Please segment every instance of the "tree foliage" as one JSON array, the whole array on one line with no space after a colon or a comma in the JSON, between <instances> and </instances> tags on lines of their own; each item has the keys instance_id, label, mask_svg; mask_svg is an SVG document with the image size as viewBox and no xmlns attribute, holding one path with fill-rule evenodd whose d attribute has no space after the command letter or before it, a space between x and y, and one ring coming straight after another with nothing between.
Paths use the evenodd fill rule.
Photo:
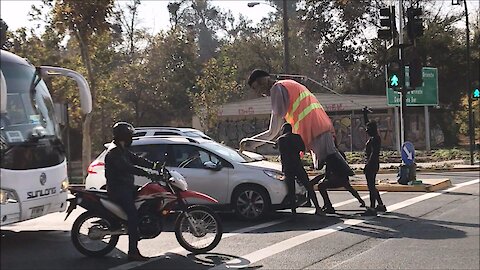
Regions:
<instances>
[{"instance_id":1,"label":"tree foliage","mask_svg":"<svg viewBox=\"0 0 480 270\"><path fill-rule=\"evenodd\" d=\"M57 79L49 81L55 101L69 103L70 124L76 134L91 134L95 151L103 149L103 143L111 139L108 131L115 121L126 120L138 126L153 125L191 126L192 115L197 115L208 133L214 136L219 107L227 101L251 98L251 92L245 81L253 68L261 68L275 74L283 71L283 0L268 1L277 10L267 15L258 26L242 16L237 18L230 12L221 11L208 0L175 0L168 4L171 25L169 29L152 35L138 25L142 0L123 1L105 0L84 1L68 0L45 0L41 3L48 9L33 7L31 14L33 19L45 22L45 31L38 35L34 29L21 28L11 32L6 22L1 22L1 43L3 48L29 59L33 64L61 66L76 70L88 78L94 100L93 124L90 132L79 110L79 100L75 84L67 79ZM384 65L395 52L386 50L384 43L371 35L378 27L378 8L386 3L380 0L307 0L288 2L290 61L291 72L309 76L341 93L381 95L385 93ZM448 142L454 144L459 133L466 133L466 95L469 89L466 83L466 66L465 29L461 27L464 14L438 11L449 7L446 3L441 7L430 5L431 0L412 1L424 7L425 33L416 43L416 48L421 56L423 65L437 67L439 71L439 96L443 113L435 121L440 124ZM472 23L470 64L472 81L479 81L479 32L478 19ZM404 51L407 61L412 52L410 48ZM261 11L261 6L251 8L257 12ZM312 91L326 91L313 87Z\"/></svg>"}]
</instances>

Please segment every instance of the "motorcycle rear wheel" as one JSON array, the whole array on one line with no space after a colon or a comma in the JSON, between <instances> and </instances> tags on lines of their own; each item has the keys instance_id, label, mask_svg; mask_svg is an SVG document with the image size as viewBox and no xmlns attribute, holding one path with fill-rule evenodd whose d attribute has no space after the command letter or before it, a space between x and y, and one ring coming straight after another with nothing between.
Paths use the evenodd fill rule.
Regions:
<instances>
[{"instance_id":1,"label":"motorcycle rear wheel","mask_svg":"<svg viewBox=\"0 0 480 270\"><path fill-rule=\"evenodd\" d=\"M98 257L106 255L114 249L119 239L119 235L106 235L102 236L102 231L108 230L108 231L112 230L112 222L102 216L87 211L79 216L75 221L72 227L71 236L72 243L79 252L87 256Z\"/></svg>"},{"instance_id":2,"label":"motorcycle rear wheel","mask_svg":"<svg viewBox=\"0 0 480 270\"><path fill-rule=\"evenodd\" d=\"M182 247L193 253L204 253L209 251L216 247L220 241L223 233L223 228L219 217L209 208L205 206L194 205L189 207L186 212L192 216L195 228L192 227L185 213L181 213L177 218L175 225L175 233L177 240Z\"/></svg>"}]
</instances>

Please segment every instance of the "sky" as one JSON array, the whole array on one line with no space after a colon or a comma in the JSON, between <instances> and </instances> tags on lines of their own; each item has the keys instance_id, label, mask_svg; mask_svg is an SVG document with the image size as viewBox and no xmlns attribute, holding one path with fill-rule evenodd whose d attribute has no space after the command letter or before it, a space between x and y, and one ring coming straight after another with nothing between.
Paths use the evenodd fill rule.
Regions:
<instances>
[{"instance_id":1,"label":"sky","mask_svg":"<svg viewBox=\"0 0 480 270\"><path fill-rule=\"evenodd\" d=\"M162 30L168 29L170 25L167 6L170 1L166 0L142 0L139 10L139 26L147 27L152 33L156 33ZM36 1L0 0L0 9L1 17L7 24L11 32L21 27L33 27L38 23L28 21L29 18L28 13L31 9L32 4L41 5L41 0ZM267 16L269 12L275 11L275 9L267 4L258 5L249 9L246 3L254 1L242 0L218 0L211 3L216 6L225 11L230 10L237 18L241 13L255 24L260 22L262 18ZM261 0L257 2L263 2Z\"/></svg>"},{"instance_id":2,"label":"sky","mask_svg":"<svg viewBox=\"0 0 480 270\"><path fill-rule=\"evenodd\" d=\"M142 0L139 10L139 26L145 27L153 34L170 27L169 16L167 6L170 0ZM8 24L10 32L22 27L32 28L39 22L33 22L29 21L28 13L31 9L32 4L41 5L41 0L32 1L22 0L0 0L0 17ZM213 0L212 4L224 11L230 10L237 17L241 13L255 24L257 24L271 12L276 11L263 0ZM452 0L437 0L437 5L443 5L443 9L447 12L456 11L458 10L463 11L465 7L457 5L452 7ZM473 11L479 8L479 0L467 0L469 12L472 16ZM265 3L251 8L247 6L247 2L256 1ZM42 29L35 31L40 35ZM471 19L470 23L474 22Z\"/></svg>"}]
</instances>

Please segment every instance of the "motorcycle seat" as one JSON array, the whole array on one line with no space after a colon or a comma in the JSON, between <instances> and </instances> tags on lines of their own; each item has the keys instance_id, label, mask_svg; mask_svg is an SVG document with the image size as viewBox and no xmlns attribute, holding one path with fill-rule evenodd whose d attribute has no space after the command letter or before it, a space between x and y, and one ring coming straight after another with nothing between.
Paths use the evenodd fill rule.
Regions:
<instances>
[{"instance_id":1,"label":"motorcycle seat","mask_svg":"<svg viewBox=\"0 0 480 270\"><path fill-rule=\"evenodd\" d=\"M99 197L103 198L108 199L108 195L106 190L88 190L89 193L92 193Z\"/></svg>"}]
</instances>

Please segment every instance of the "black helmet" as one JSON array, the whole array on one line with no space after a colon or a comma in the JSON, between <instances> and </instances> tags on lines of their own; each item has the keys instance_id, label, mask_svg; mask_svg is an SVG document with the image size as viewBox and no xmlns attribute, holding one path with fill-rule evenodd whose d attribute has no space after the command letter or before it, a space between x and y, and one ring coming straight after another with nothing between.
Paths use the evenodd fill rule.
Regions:
<instances>
[{"instance_id":1,"label":"black helmet","mask_svg":"<svg viewBox=\"0 0 480 270\"><path fill-rule=\"evenodd\" d=\"M113 134L114 140L127 142L132 140L132 138L134 131L134 127L130 124L126 122L118 122L114 124L113 129Z\"/></svg>"}]
</instances>

